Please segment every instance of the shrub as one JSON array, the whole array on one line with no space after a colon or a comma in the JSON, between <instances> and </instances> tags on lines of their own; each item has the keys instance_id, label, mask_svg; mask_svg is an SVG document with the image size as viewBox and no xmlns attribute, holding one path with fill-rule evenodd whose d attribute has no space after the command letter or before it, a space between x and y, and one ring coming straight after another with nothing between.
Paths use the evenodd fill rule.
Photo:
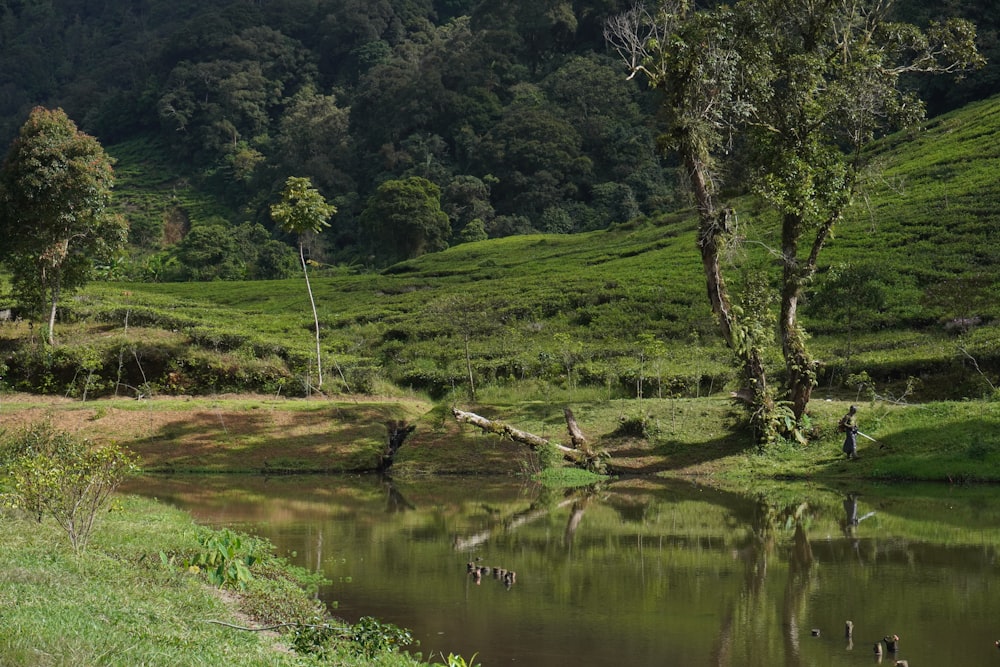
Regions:
<instances>
[{"instance_id":1,"label":"shrub","mask_svg":"<svg viewBox=\"0 0 1000 667\"><path fill-rule=\"evenodd\" d=\"M367 616L361 618L351 629L351 639L354 643L359 654L371 659L380 653L393 652L415 642L409 629L401 628L390 623L380 621L372 617Z\"/></svg>"},{"instance_id":2,"label":"shrub","mask_svg":"<svg viewBox=\"0 0 1000 667\"><path fill-rule=\"evenodd\" d=\"M15 507L23 508L41 521L44 516L51 516L67 534L74 550L79 553L84 550L90 538L98 513L107 506L111 495L123 480L137 469L135 456L115 446L96 448L89 442L53 428L49 423L43 422L27 427L4 446L4 455L10 462L10 474L14 489L10 499Z\"/></svg>"}]
</instances>

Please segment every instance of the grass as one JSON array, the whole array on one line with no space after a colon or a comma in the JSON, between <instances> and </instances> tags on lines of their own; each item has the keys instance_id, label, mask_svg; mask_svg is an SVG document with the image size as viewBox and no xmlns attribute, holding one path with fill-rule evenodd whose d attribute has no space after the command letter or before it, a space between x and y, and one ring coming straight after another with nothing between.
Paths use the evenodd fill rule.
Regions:
<instances>
[{"instance_id":1,"label":"grass","mask_svg":"<svg viewBox=\"0 0 1000 667\"><path fill-rule=\"evenodd\" d=\"M389 407L351 406L357 396L377 395L386 404L478 405L523 419L518 425L545 433L562 432L557 408L544 415L529 405L595 405L596 434L607 438L619 426L612 421L657 404L655 416L638 421L648 432L632 456L638 470L662 469L662 457L697 463L746 446L727 398L736 378L706 301L691 211L680 211L584 234L520 236L466 244L395 265L381 273L315 272L313 284L320 312L326 381L319 393L314 371L311 311L302 280L165 284L94 284L63 303L55 348L43 344L26 322L0 326L3 383L11 389L72 398L142 397L149 429L133 435L155 466L221 471L246 460L245 469L307 470L321 458L349 468L368 465L379 449L387 419L419 421L421 434L455 435L443 411L424 406L401 415ZM884 171L869 183L866 196L823 251L821 271L801 308L811 347L822 364L813 409L822 414L824 401L905 400L911 403L966 399L990 406L1000 382L1000 321L996 298L1000 189L993 138L1000 129L999 97L930 121L924 129L887 138L876 150ZM172 423L158 417L148 397L215 397L245 392L277 398L315 396L321 404L334 397L347 418L340 427L332 412L301 415L276 440L281 446L265 453L265 441L284 427L285 410L266 406L221 418L211 405ZM731 283L738 287L749 270L763 270L773 279L776 226L754 201L736 201L745 243L732 254ZM412 472L477 469L460 450L442 446L399 461ZM856 270L883 298L845 317L845 298L831 277L842 268L850 278ZM485 463L509 469L533 465L492 444L477 448ZM772 348L765 362L776 385L784 371L781 356ZM973 478L980 468L963 466L960 456L941 474ZM349 452L337 451L322 440L328 435L359 443ZM699 430L697 437L680 436L689 404ZM980 457L992 447L989 440L965 443L965 451ZM125 167L153 149L139 146L121 155ZM897 463L871 473L890 476L903 468ZM472 365L476 391L472 394L466 361ZM906 473L929 478L930 469Z\"/></svg>"},{"instance_id":2,"label":"grass","mask_svg":"<svg viewBox=\"0 0 1000 667\"><path fill-rule=\"evenodd\" d=\"M313 272L312 282L321 319L326 391L369 393L395 386L441 398L468 385L465 340L479 391L595 388L610 398L662 395L696 396L724 391L735 377L705 296L692 211L680 211L584 234L519 236L465 244L392 266L381 273L353 274L343 269ZM820 384L842 390L846 376L862 371L897 392L911 376L923 379L913 398L921 400L980 398L989 388L983 380L1000 375L1000 312L994 295L1000 270L1000 183L994 178L1000 157L992 139L1000 129L999 97L932 120L924 129L887 138L873 154L882 169L823 251L820 270L800 311L815 354L822 362ZM89 358L98 357L97 392L127 385L162 394L250 392L303 396L315 390L311 310L302 279L251 282L94 284L64 304L57 332L62 350L56 353L27 344L31 334L24 325L0 329L0 350L6 354L6 383L16 389L81 396ZM744 243L733 251L726 275L736 291L749 274L763 271L773 283L779 269L769 249L779 246L777 224L753 199L735 201ZM128 174L155 152L150 146L125 146L120 156ZM838 274L854 277L879 297L870 303L844 292ZM785 368L776 348L766 358L771 376L779 379ZM143 183L138 170L129 190L160 192L163 184ZM181 207L197 218L200 209L191 202Z\"/></svg>"},{"instance_id":3,"label":"grass","mask_svg":"<svg viewBox=\"0 0 1000 667\"><path fill-rule=\"evenodd\" d=\"M314 271L312 280L321 319L326 393L425 392L436 400L468 389L465 340L478 392L495 395L513 391L538 395L587 387L610 399L642 396L698 396L726 391L735 378L705 296L692 211L681 210L584 234L519 236L465 244L392 266L381 273L354 274L343 268ZM846 377L862 372L898 395L910 377L920 379L913 400L980 398L1000 372L1000 311L994 296L1000 271L1000 182L994 178L1000 157L992 139L1000 129L1000 97L929 121L924 128L886 138L871 154L881 169L823 251L819 273L800 309L815 354L821 361L820 387L836 396L847 396ZM59 349L47 350L24 324L0 327L0 351L8 368L3 379L11 389L75 396L119 392L170 395L245 392L301 397L316 391L311 312L301 278L276 281L191 283L96 283L64 302L57 330ZM212 217L210 209L174 188L170 168L156 163L156 146L141 143L118 146L124 193L152 197L150 211L176 207L192 220ZM773 283L779 270L771 250L778 246L778 226L760 204L748 198L732 202L739 214L742 245L734 248L725 272L736 291L751 273L763 271ZM866 304L845 293L837 273L855 276L880 297ZM785 369L774 348L766 359L770 375L778 381Z\"/></svg>"},{"instance_id":4,"label":"grass","mask_svg":"<svg viewBox=\"0 0 1000 667\"><path fill-rule=\"evenodd\" d=\"M872 266L886 299L851 321L803 303L803 318L825 368L810 410L815 432L808 447L784 443L759 452L743 430L725 391L734 377L705 300L690 211L579 235L518 237L468 244L397 265L380 274L332 273L313 277L322 324L328 396L296 401L286 397L313 395L311 318L302 281L190 284L94 284L63 305L56 348L44 346L24 322L0 327L3 380L7 386L68 398L0 396L5 428L46 414L58 425L95 438L130 443L149 469L232 471L354 470L369 467L384 445L387 421L416 423L392 470L400 477L448 472L527 474L542 468L537 457L519 446L457 426L446 413L453 402L553 439L564 438L561 408L570 404L593 445L610 452L616 474L686 475L740 488L761 488L761 479L919 480L959 483L1000 481L1000 403L994 402L1000 358L997 300L1000 182L996 180L1000 100L994 99L934 120L922 132L887 138L878 151L886 170L825 251L815 289L822 292L831 266ZM131 498L106 518L88 553L74 557L55 529L0 515L5 538L0 545L0 607L5 631L0 637L0 663L13 665L142 664L311 664L309 659L275 649L275 639L203 623L207 618L239 619L198 577L162 566L156 554L193 549L195 528L184 515ZM134 166L150 157L151 146L120 149L127 194L120 203L154 232L162 210L187 219L212 216L211 207L145 178ZM766 249L777 245L769 218L746 201L739 208L748 238L741 264L773 271ZM850 401L860 402L860 428L880 442L860 441L860 461L845 462L834 425ZM463 341L467 336L478 389L474 401L467 386ZM845 386L845 378L865 372L872 380L866 387ZM578 483L565 470L548 474L554 484ZM257 396L232 399L226 392L257 392ZM780 375L780 358L770 356L771 371ZM384 664L411 664L404 658L386 658ZM339 664L369 664L344 656ZM893 402L909 389L908 403Z\"/></svg>"},{"instance_id":5,"label":"grass","mask_svg":"<svg viewBox=\"0 0 1000 667\"><path fill-rule=\"evenodd\" d=\"M143 664L197 666L223 664L300 667L323 664L399 667L424 664L416 654L377 651L367 656L351 641L336 641L323 660L311 653L296 653L289 649L291 637L273 632L245 632L229 626L250 627L298 622L350 627L327 614L300 583L309 584L303 572L267 555L251 568L252 576L245 591L219 590L207 584L204 574L178 564L201 548L197 539L200 530L186 514L144 498L122 497L112 512L103 517L87 552L75 556L54 523L25 520L10 512L0 513L0 527L6 536L0 545L0 603L5 632L0 633L0 664L11 667L100 665L130 667ZM164 563L160 552L170 555L170 563Z\"/></svg>"},{"instance_id":6,"label":"grass","mask_svg":"<svg viewBox=\"0 0 1000 667\"><path fill-rule=\"evenodd\" d=\"M194 542L195 527L187 516L147 501L126 499L119 510L104 518L90 550L75 557L48 521L39 525L7 516L0 519L6 536L0 549L5 566L0 574L0 585L5 631L0 638L0 662L7 665L130 665L143 664L210 665L225 661L251 665L304 665L310 663L281 650L276 640L258 633L238 633L204 622L209 619L240 623L230 607L199 578L161 565L156 551L190 551Z\"/></svg>"}]
</instances>

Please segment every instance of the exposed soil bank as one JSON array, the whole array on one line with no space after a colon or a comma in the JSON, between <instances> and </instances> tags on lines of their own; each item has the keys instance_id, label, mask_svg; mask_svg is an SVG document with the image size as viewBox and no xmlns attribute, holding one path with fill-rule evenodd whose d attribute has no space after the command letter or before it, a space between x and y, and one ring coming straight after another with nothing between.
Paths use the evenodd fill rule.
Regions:
<instances>
[{"instance_id":1,"label":"exposed soil bank","mask_svg":"<svg viewBox=\"0 0 1000 667\"><path fill-rule=\"evenodd\" d=\"M31 422L48 418L56 427L101 443L116 442L136 451L146 472L295 473L378 471L394 434L408 433L392 462L391 475L401 477L429 474L530 475L544 468L543 456L528 447L456 422L450 406L412 397L348 397L302 399L225 395L208 398L155 398L141 401L121 399L85 402L27 395L0 395L0 431L10 433ZM849 404L842 401L815 401L810 404L811 436L809 444L778 443L761 452L739 422L737 409L724 397L583 403L570 406L591 446L608 454L608 472L617 476L661 474L738 479L822 478L937 481L948 482L1000 482L1000 402L948 402L910 405L871 403L860 405L860 428L878 442L859 438L860 461L847 461L841 451L842 436L835 425ZM538 402L519 402L502 405L460 405L490 419L499 419L551 441L569 443L564 406Z\"/></svg>"},{"instance_id":2,"label":"exposed soil bank","mask_svg":"<svg viewBox=\"0 0 1000 667\"><path fill-rule=\"evenodd\" d=\"M377 470L392 435L402 423L414 426L396 455L392 471L398 475L443 474L524 474L540 469L539 456L522 445L456 423L446 407L415 399L356 397L332 399L275 399L270 397L229 395L207 398L108 399L84 402L62 398L17 394L0 397L0 428L9 433L38 420L50 420L56 427L99 443L118 442L137 452L147 472L229 472L258 473L352 472ZM658 448L640 434L615 433L618 409L610 409L611 417L584 408L580 426L611 456L616 474L648 474L670 470L692 473L715 465L719 459L739 452L747 443L715 438L699 445L697 453ZM567 441L561 407L543 408L534 405L528 409L507 407L531 430L553 440ZM503 414L504 409L478 406L486 414Z\"/></svg>"}]
</instances>

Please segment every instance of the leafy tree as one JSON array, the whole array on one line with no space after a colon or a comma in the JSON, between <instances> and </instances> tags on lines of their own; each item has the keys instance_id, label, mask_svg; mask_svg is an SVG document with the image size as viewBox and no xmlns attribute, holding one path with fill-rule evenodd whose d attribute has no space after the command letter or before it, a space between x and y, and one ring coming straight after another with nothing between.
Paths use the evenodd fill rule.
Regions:
<instances>
[{"instance_id":1,"label":"leafy tree","mask_svg":"<svg viewBox=\"0 0 1000 667\"><path fill-rule=\"evenodd\" d=\"M275 141L276 155L279 170L286 174L295 173L308 176L319 190L346 193L353 192L358 188L355 179L356 166L352 163L355 152L354 143L349 131L349 109L338 106L335 95L322 95L310 86L300 91L291 99L278 124L278 134Z\"/></svg>"},{"instance_id":2,"label":"leafy tree","mask_svg":"<svg viewBox=\"0 0 1000 667\"><path fill-rule=\"evenodd\" d=\"M592 176L585 183L613 184L632 190L635 203L653 203L664 194L665 184L662 167L657 159L654 131L641 106L642 90L632 81L626 81L606 57L592 56L573 57L540 82L547 98L561 110L563 116L571 121L581 137L581 151L593 161ZM606 227L609 221L625 221L633 216L621 217L620 213L609 214L603 202L591 201ZM591 199L596 199L600 196L594 191ZM647 212L658 209L648 207Z\"/></svg>"},{"instance_id":3,"label":"leafy tree","mask_svg":"<svg viewBox=\"0 0 1000 667\"><path fill-rule=\"evenodd\" d=\"M460 242L465 243L480 241L488 239L488 235L485 228L485 223L480 219L476 218L468 223L459 233Z\"/></svg>"},{"instance_id":4,"label":"leafy tree","mask_svg":"<svg viewBox=\"0 0 1000 667\"><path fill-rule=\"evenodd\" d=\"M84 285L92 278L95 262L108 262L125 243L128 232L124 220L107 212L113 181L112 161L95 138L81 132L62 109L50 110L39 107L33 110L10 149L0 171L0 190L2 194L0 225L4 240L3 252L12 276L14 294L30 313L38 314L48 308L48 340L53 345L55 317L60 296Z\"/></svg>"},{"instance_id":5,"label":"leafy tree","mask_svg":"<svg viewBox=\"0 0 1000 667\"><path fill-rule=\"evenodd\" d=\"M232 229L228 224L222 223L196 225L172 251L180 264L181 280L205 281L218 280L239 280L245 278L244 256L238 250L238 245Z\"/></svg>"},{"instance_id":6,"label":"leafy tree","mask_svg":"<svg viewBox=\"0 0 1000 667\"><path fill-rule=\"evenodd\" d=\"M434 136L447 138L449 146L459 141L459 136L470 135L467 150L454 149L455 161L467 159L466 150L474 152L477 136L488 129L501 107L489 64L467 19L459 19L447 25L427 29L398 45L391 56L370 69L362 78L352 105L352 127L364 153L373 157L365 164L374 171L373 180L383 179L389 174L397 178L414 162L419 162L427 151L415 150L409 163L401 164L395 158L400 152L411 153L402 143L409 138Z\"/></svg>"},{"instance_id":7,"label":"leafy tree","mask_svg":"<svg viewBox=\"0 0 1000 667\"><path fill-rule=\"evenodd\" d=\"M444 189L442 196L442 208L449 216L453 232L458 232L465 229L473 220L479 220L480 228L495 215L490 200L490 187L489 183L473 176L465 175L453 178Z\"/></svg>"},{"instance_id":8,"label":"leafy tree","mask_svg":"<svg viewBox=\"0 0 1000 667\"><path fill-rule=\"evenodd\" d=\"M157 110L161 124L190 155L209 164L224 159L253 167L262 160L246 159L265 142L273 121L286 98L310 82L314 72L309 56L297 42L269 28L253 27L212 39L212 44L179 61L171 70L157 102ZM237 177L246 181L246 169L233 168Z\"/></svg>"},{"instance_id":9,"label":"leafy tree","mask_svg":"<svg viewBox=\"0 0 1000 667\"><path fill-rule=\"evenodd\" d=\"M288 177L280 202L271 206L271 216L286 231L297 235L299 243L299 254L314 319L315 331L317 374L317 387L322 388L323 381L320 339L320 328L315 301L309 280L307 263L304 250L304 239L307 234L318 234L324 228L329 227L329 218L336 213L336 207L328 203L320 192L314 188L308 178Z\"/></svg>"},{"instance_id":10,"label":"leafy tree","mask_svg":"<svg viewBox=\"0 0 1000 667\"><path fill-rule=\"evenodd\" d=\"M437 185L421 177L410 177L405 179L388 181L379 186L362 214L362 222L369 231L375 244L375 256L384 262L389 263L419 256L427 252L434 252L447 248L451 232L448 216L441 208L441 191Z\"/></svg>"},{"instance_id":11,"label":"leafy tree","mask_svg":"<svg viewBox=\"0 0 1000 667\"><path fill-rule=\"evenodd\" d=\"M565 0L513 0L502 3L481 3L472 16L484 33L487 48L513 54L527 62L532 69L538 69L550 53L567 50L572 43L578 26L578 20L572 3Z\"/></svg>"},{"instance_id":12,"label":"leafy tree","mask_svg":"<svg viewBox=\"0 0 1000 667\"><path fill-rule=\"evenodd\" d=\"M365 63L362 54L371 51L374 45L380 43L390 47L400 42L406 33L401 19L396 15L390 0L332 0L328 4L327 15L320 21L321 47L324 59L320 66L339 81L355 79L359 71L363 72Z\"/></svg>"},{"instance_id":13,"label":"leafy tree","mask_svg":"<svg viewBox=\"0 0 1000 667\"><path fill-rule=\"evenodd\" d=\"M582 138L573 122L548 102L540 88L530 84L517 85L515 100L505 108L502 117L483 138L476 166L476 170L494 175L499 180L492 188L499 213L510 215L523 215L536 220L549 206L557 206L565 200L579 197L582 184L588 180L592 172L592 160L582 152Z\"/></svg>"},{"instance_id":14,"label":"leafy tree","mask_svg":"<svg viewBox=\"0 0 1000 667\"><path fill-rule=\"evenodd\" d=\"M817 269L819 254L859 188L862 175L871 167L865 160L864 148L882 133L912 124L923 115L922 103L898 84L902 73L960 72L983 64L975 45L975 27L963 19L931 24L925 32L912 25L889 22L888 4L877 0L825 3L798 0L790 10L785 0L746 0L741 6L742 28L761 64L755 67L754 107L746 133L751 150L750 163L756 192L781 215L780 263L782 268L779 332L788 376L789 396L796 419L802 418L816 382L816 362L807 349L806 338L798 319L798 304Z\"/></svg>"},{"instance_id":15,"label":"leafy tree","mask_svg":"<svg viewBox=\"0 0 1000 667\"><path fill-rule=\"evenodd\" d=\"M287 278L292 275L296 267L296 261L295 254L286 243L272 239L268 239L258 249L253 267L248 279L259 280L271 280Z\"/></svg>"},{"instance_id":16,"label":"leafy tree","mask_svg":"<svg viewBox=\"0 0 1000 667\"><path fill-rule=\"evenodd\" d=\"M715 12L696 12L688 0L670 0L649 11L639 5L609 21L605 36L623 58L631 78L642 74L662 95L660 109L665 128L662 144L677 153L693 193L699 219L698 242L710 303L724 341L735 354L741 373L741 385L736 393L747 402L751 425L763 441L772 437L776 404L767 380L762 346L741 308L735 305L722 271L722 253L734 237L733 210L716 202L721 171L719 160L731 136L753 108L740 94L740 59L731 24L732 16L725 7Z\"/></svg>"},{"instance_id":17,"label":"leafy tree","mask_svg":"<svg viewBox=\"0 0 1000 667\"><path fill-rule=\"evenodd\" d=\"M851 201L866 165L863 150L878 135L914 121L922 106L898 84L903 73L960 71L982 63L974 44L975 30L968 22L956 20L931 25L925 33L911 25L889 23L886 4L877 0L814 3L808 0L744 0L733 6L700 11L686 0L667 0L656 13L635 9L609 24L608 36L635 75L643 71L653 85L667 93L663 106L672 146L677 148L692 183L701 221L699 239L712 305L722 325L724 336L750 371L753 359L739 351L746 348L748 328L736 318L721 276L719 254L730 230L730 210L717 208L713 199L717 163L730 155L731 137L741 137L749 150L738 157L748 163L757 192L781 215L781 267L779 333L786 365L790 409L796 422L803 416L816 380L816 362L809 353L797 315L800 298L816 271L819 253ZM761 431L766 438L780 422L774 404L760 398L762 366L755 386Z\"/></svg>"},{"instance_id":18,"label":"leafy tree","mask_svg":"<svg viewBox=\"0 0 1000 667\"><path fill-rule=\"evenodd\" d=\"M216 216L209 219L191 229L170 251L171 258L169 279L187 281L270 279L289 277L297 265L296 254L288 244L271 238L267 230L260 224L243 223L234 227L224 219Z\"/></svg>"}]
</instances>

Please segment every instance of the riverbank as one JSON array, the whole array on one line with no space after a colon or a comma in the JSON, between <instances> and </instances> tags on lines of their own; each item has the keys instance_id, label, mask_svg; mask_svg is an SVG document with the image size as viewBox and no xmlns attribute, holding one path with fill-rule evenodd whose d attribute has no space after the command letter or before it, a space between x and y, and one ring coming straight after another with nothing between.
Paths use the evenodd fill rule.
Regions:
<instances>
[{"instance_id":1,"label":"riverbank","mask_svg":"<svg viewBox=\"0 0 1000 667\"><path fill-rule=\"evenodd\" d=\"M161 560L159 554L190 554L198 550L197 527L187 514L147 500L129 497L117 500L113 511L101 517L90 548L77 556L58 527L48 519L40 523L16 516L12 511L0 512L0 559L5 565L0 571L0 663L8 667L44 665L62 666L201 665L229 664L295 667L316 664L312 659L291 653L285 640L274 633L240 632L219 624L246 625L266 588L285 590L283 610L299 614L313 605L303 592L261 581L241 596L221 592L205 583L204 575Z\"/></svg>"},{"instance_id":2,"label":"riverbank","mask_svg":"<svg viewBox=\"0 0 1000 667\"><path fill-rule=\"evenodd\" d=\"M102 665L128 667L141 664L201 666L228 664L268 667L300 667L319 664L313 656L291 652L286 634L241 631L232 627L318 619L316 602L298 584L296 571L269 557L262 558L245 590L220 590L208 584L203 572L182 565L184 560L200 552L199 529L187 514L149 500L127 497L117 500L112 512L101 516L91 544L83 554L74 554L61 530L48 519L40 523L0 511L0 527L5 537L0 543L0 605L4 630L0 635L0 664L11 667ZM398 654L379 663L406 666L420 664L409 656ZM372 662L344 654L337 664L364 665Z\"/></svg>"},{"instance_id":3,"label":"riverbank","mask_svg":"<svg viewBox=\"0 0 1000 667\"><path fill-rule=\"evenodd\" d=\"M146 472L216 472L265 474L369 471L378 468L392 430L403 424L414 427L395 457L391 471L397 477L432 474L532 474L542 468L539 456L521 445L455 422L449 406L416 397L348 397L297 399L229 395L204 398L107 399L88 402L26 395L4 395L0 401L0 428L10 431L40 419L97 442L118 442L137 453ZM729 398L712 398L464 404L460 406L555 441L568 442L563 409L570 406L590 445L608 452L610 472L615 475L671 475L740 483L759 478L834 478L960 482L1000 482L1000 403L988 401L941 402L920 404L859 403L859 425L864 436L858 437L860 460L847 462L839 449L843 438L835 425L850 403L840 400L814 400L810 406L810 444L783 443L760 450L739 426L739 415Z\"/></svg>"}]
</instances>

